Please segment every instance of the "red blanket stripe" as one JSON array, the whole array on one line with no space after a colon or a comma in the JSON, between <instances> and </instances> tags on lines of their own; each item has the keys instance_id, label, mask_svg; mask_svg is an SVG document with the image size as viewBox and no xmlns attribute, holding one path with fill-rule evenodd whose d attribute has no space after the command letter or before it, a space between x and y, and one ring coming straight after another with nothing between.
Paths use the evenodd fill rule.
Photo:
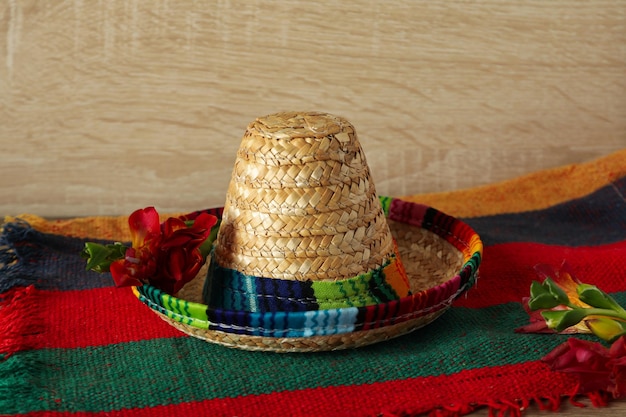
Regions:
<instances>
[{"instance_id":1,"label":"red blanket stripe","mask_svg":"<svg viewBox=\"0 0 626 417\"><path fill-rule=\"evenodd\" d=\"M531 243L510 243L484 247L484 261L479 268L479 278L476 287L455 302L455 306L478 308L509 302L521 302L520 295L529 295L530 284L534 280L541 281L533 268L534 264L545 263L558 268L565 259L579 281L593 283L607 292L626 291L626 240L618 243L589 247L577 247L559 246Z\"/></svg>"},{"instance_id":2,"label":"red blanket stripe","mask_svg":"<svg viewBox=\"0 0 626 417\"><path fill-rule=\"evenodd\" d=\"M72 348L129 342L156 338L179 337L184 335L154 314L135 297L130 288L102 288L82 291L57 292L53 291L46 293L46 298L49 304L44 322L48 326L54 327L57 331L49 333L44 347L53 348ZM72 320L87 330L76 333L74 326L59 326L58 323L64 323ZM90 292L87 296L83 292Z\"/></svg>"},{"instance_id":3,"label":"red blanket stripe","mask_svg":"<svg viewBox=\"0 0 626 417\"><path fill-rule=\"evenodd\" d=\"M28 414L33 417L53 416L58 417L147 417L157 415L194 415L229 416L288 415L296 417L329 417L337 415L339 411L346 415L364 415L411 416L429 412L444 415L459 415L485 405L497 411L518 409L536 400L541 408L557 409L560 399L553 394L555 390L568 389L571 393L577 382L564 373L551 373L542 362L529 362L520 364L463 371L457 374L399 380L352 386L339 386L308 389L209 400L146 408L100 412L44 412ZM515 384L501 384L502 374L511 375ZM523 398L523 392L534 392L538 394L533 398ZM455 398L454 402L441 406L445 398ZM446 394L443 399L441 392ZM342 409L337 409L339 403Z\"/></svg>"},{"instance_id":4,"label":"red blanket stripe","mask_svg":"<svg viewBox=\"0 0 626 417\"><path fill-rule=\"evenodd\" d=\"M4 303L11 303L11 309L0 308L0 352L9 355L19 351L46 348L77 348L104 345L150 339L157 337L179 337L183 334L159 318L136 299L129 288L104 288L76 291L42 291L31 286L26 288L17 288L6 294ZM76 331L76 326L82 327L81 331ZM58 325L71 322L73 325Z\"/></svg>"},{"instance_id":5,"label":"red blanket stripe","mask_svg":"<svg viewBox=\"0 0 626 417\"><path fill-rule=\"evenodd\" d=\"M0 339L0 351L9 354L22 350L37 348L77 348L150 339L156 337L179 337L183 334L160 319L134 297L129 288L117 288L111 287L85 290L63 291L45 291L45 297L40 296L43 291L30 287L16 289L6 294L4 303L12 303L12 309L0 309L0 329L3 335ZM596 247L575 248L523 243L504 244L485 248L485 263L481 266L480 275L477 285L480 291L473 289L465 296L456 301L455 306L482 308L506 302L521 302L519 294L527 294L531 281L539 278L530 265L540 262L558 265L566 258L580 280L594 282L609 292L626 291L626 242ZM74 322L86 330L77 333L73 326L60 326L59 323ZM55 329L46 333L45 339L37 329ZM506 254L515 254L514 258ZM44 314L37 314L38 309Z\"/></svg>"}]
</instances>

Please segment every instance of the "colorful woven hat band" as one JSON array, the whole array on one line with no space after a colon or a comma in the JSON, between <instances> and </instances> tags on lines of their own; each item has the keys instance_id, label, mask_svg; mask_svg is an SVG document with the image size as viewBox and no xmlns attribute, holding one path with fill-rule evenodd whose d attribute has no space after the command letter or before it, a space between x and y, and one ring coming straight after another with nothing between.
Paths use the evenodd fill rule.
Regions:
<instances>
[{"instance_id":1,"label":"colorful woven hat band","mask_svg":"<svg viewBox=\"0 0 626 417\"><path fill-rule=\"evenodd\" d=\"M466 224L433 208L392 198L380 197L381 205L389 220L397 222L398 228L393 229L406 232L403 240L420 230L438 239L447 241L459 254L458 266L451 266L457 273L438 284L421 289L398 299L364 306L303 311L279 311L253 312L232 308L210 306L200 300L200 293L196 302L169 294L149 285L133 288L137 297L148 306L171 320L200 329L215 330L231 334L278 338L290 337L294 338L345 334L357 331L376 329L431 315L444 310L461 294L474 284L482 255L482 243L475 231ZM386 283L393 282L388 278L396 272L388 268L392 265L399 266L399 262L391 262L380 270L387 276ZM415 276L410 279L414 286ZM206 283L202 278L199 282Z\"/></svg>"},{"instance_id":2,"label":"colorful woven hat band","mask_svg":"<svg viewBox=\"0 0 626 417\"><path fill-rule=\"evenodd\" d=\"M250 312L286 312L320 310L354 307L362 307L397 300L410 294L408 278L399 258L397 248L379 268L351 278L335 280L293 280L259 277L244 274L238 271L220 266L214 252L211 255L210 267L203 294L204 301L212 308Z\"/></svg>"}]
</instances>

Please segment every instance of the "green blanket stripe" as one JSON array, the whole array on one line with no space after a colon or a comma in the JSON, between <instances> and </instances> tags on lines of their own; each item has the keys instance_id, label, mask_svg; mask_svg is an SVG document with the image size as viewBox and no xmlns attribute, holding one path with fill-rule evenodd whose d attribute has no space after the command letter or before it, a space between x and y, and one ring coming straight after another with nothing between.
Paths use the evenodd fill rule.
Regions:
<instances>
[{"instance_id":1,"label":"green blanket stripe","mask_svg":"<svg viewBox=\"0 0 626 417\"><path fill-rule=\"evenodd\" d=\"M41 399L34 398L34 395L39 395L45 382L41 374L43 366L34 355L26 354L16 354L6 358L0 354L0 415L4 415L3 413L13 414L22 410L38 410L43 408L47 409L51 404L43 403Z\"/></svg>"},{"instance_id":2,"label":"green blanket stripe","mask_svg":"<svg viewBox=\"0 0 626 417\"><path fill-rule=\"evenodd\" d=\"M528 317L519 303L508 303L481 309L453 308L432 324L409 335L383 343L355 350L301 354L282 354L233 350L187 337L151 340L79 349L46 349L17 353L0 365L0 378L5 384L31 388L17 390L10 395L0 395L0 410L11 413L24 413L43 410L68 411L110 411L125 408L148 407L166 404L330 386L354 385L456 373L464 370L519 363L537 360L568 338L568 336L515 334L513 330L528 322ZM35 370L13 374L10 370L23 369L29 363ZM620 303L626 302L626 291L616 297ZM188 369L202 369L197 373L187 373ZM24 378L31 378L36 377L25 384Z\"/></svg>"}]
</instances>

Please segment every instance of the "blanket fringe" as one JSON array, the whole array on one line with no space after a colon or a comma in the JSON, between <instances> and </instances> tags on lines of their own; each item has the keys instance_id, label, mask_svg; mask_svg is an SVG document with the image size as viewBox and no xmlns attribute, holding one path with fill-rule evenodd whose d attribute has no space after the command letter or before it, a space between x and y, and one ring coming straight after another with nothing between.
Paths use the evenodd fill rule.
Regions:
<instances>
[{"instance_id":1,"label":"blanket fringe","mask_svg":"<svg viewBox=\"0 0 626 417\"><path fill-rule=\"evenodd\" d=\"M29 258L32 254L36 252L38 246L33 243L38 240L33 238L37 232L27 223L19 220L14 222L3 225L0 237L0 293L3 293L13 287L19 286L24 287L35 283L36 278L25 273L23 266L24 260ZM32 242L27 244L23 242Z\"/></svg>"},{"instance_id":2,"label":"blanket fringe","mask_svg":"<svg viewBox=\"0 0 626 417\"><path fill-rule=\"evenodd\" d=\"M522 417L525 411L533 402L541 411L550 411L554 412L558 411L561 407L563 400L568 400L567 396L556 396L545 398L534 398L527 400L505 401L492 401L482 404L477 403L461 405L455 404L435 409L429 412L429 417L460 417L471 413L483 407L488 407L488 417ZM599 408L607 406L611 398L609 394L605 392L597 391L584 394L591 402L592 406ZM585 408L587 405L576 400L576 396L569 396L569 403L575 406Z\"/></svg>"},{"instance_id":3,"label":"blanket fringe","mask_svg":"<svg viewBox=\"0 0 626 417\"><path fill-rule=\"evenodd\" d=\"M598 408L607 406L609 402L611 397L607 392L597 391L595 392L591 392L586 394L586 395L589 399L594 407ZM584 408L584 403L583 406Z\"/></svg>"},{"instance_id":4,"label":"blanket fringe","mask_svg":"<svg viewBox=\"0 0 626 417\"><path fill-rule=\"evenodd\" d=\"M460 404L458 405L451 405L446 407L433 410L429 413L429 417L456 417L463 416L470 413L474 411L478 408L476 405L464 404Z\"/></svg>"},{"instance_id":5,"label":"blanket fringe","mask_svg":"<svg viewBox=\"0 0 626 417\"><path fill-rule=\"evenodd\" d=\"M39 401L33 393L41 375L41 367L31 356L15 354L43 347L43 334L40 321L36 319L37 304L40 297L39 291L33 286L27 287L18 287L0 295L0 410L11 414L20 412L20 409L24 407L24 401Z\"/></svg>"},{"instance_id":6,"label":"blanket fringe","mask_svg":"<svg viewBox=\"0 0 626 417\"><path fill-rule=\"evenodd\" d=\"M38 301L40 297L40 292L32 285L28 287L18 287L0 295L0 355L6 360L16 352L40 348L43 342L42 338L43 332L41 321L34 319L38 306Z\"/></svg>"},{"instance_id":7,"label":"blanket fringe","mask_svg":"<svg viewBox=\"0 0 626 417\"><path fill-rule=\"evenodd\" d=\"M86 241L92 241L102 243L113 243L96 239L86 239L43 233L31 227L27 222L21 221L4 224L0 239L0 294L8 291L12 288L34 285L40 290L86 289L107 286L111 286L110 274L99 274L85 269L86 262L80 255ZM71 280L66 280L69 275L73 276Z\"/></svg>"}]
</instances>

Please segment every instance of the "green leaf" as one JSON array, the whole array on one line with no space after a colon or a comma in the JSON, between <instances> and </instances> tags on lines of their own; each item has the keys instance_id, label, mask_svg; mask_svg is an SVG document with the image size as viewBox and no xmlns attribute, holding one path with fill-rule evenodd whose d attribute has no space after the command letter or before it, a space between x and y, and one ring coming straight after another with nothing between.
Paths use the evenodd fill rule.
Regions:
<instances>
[{"instance_id":1,"label":"green leaf","mask_svg":"<svg viewBox=\"0 0 626 417\"><path fill-rule=\"evenodd\" d=\"M540 294L534 298L531 298L528 302L528 306L530 310L550 309L561 305L559 301L553 297L553 295L549 293Z\"/></svg>"},{"instance_id":2,"label":"green leaf","mask_svg":"<svg viewBox=\"0 0 626 417\"><path fill-rule=\"evenodd\" d=\"M92 242L86 242L83 250L80 255L87 260L86 270L92 270L99 273L108 272L111 263L119 259L123 259L127 248L123 244L119 243L104 245Z\"/></svg>"},{"instance_id":3,"label":"green leaf","mask_svg":"<svg viewBox=\"0 0 626 417\"><path fill-rule=\"evenodd\" d=\"M541 313L546 321L547 327L556 331L560 332L579 323L587 316L587 311L584 309L577 308L569 310L555 310L545 311Z\"/></svg>"},{"instance_id":4,"label":"green leaf","mask_svg":"<svg viewBox=\"0 0 626 417\"><path fill-rule=\"evenodd\" d=\"M532 281L530 289L530 294L531 298L533 298L538 297L547 292L543 285L540 282L536 281Z\"/></svg>"},{"instance_id":5,"label":"green leaf","mask_svg":"<svg viewBox=\"0 0 626 417\"><path fill-rule=\"evenodd\" d=\"M581 284L577 286L577 292L580 300L593 307L613 310L621 312L625 311L614 299L594 285L586 284Z\"/></svg>"},{"instance_id":6,"label":"green leaf","mask_svg":"<svg viewBox=\"0 0 626 417\"><path fill-rule=\"evenodd\" d=\"M87 242L81 254L82 257L87 259L86 270L96 270L99 272L100 265L105 262L111 251L103 245L91 242Z\"/></svg>"},{"instance_id":7,"label":"green leaf","mask_svg":"<svg viewBox=\"0 0 626 417\"><path fill-rule=\"evenodd\" d=\"M569 305L570 301L568 296L563 289L559 286L550 278L545 278L543 285L554 297L560 304L565 305Z\"/></svg>"},{"instance_id":8,"label":"green leaf","mask_svg":"<svg viewBox=\"0 0 626 417\"><path fill-rule=\"evenodd\" d=\"M541 284L536 281L532 281L530 291L531 296L528 305L531 310L546 309L550 309L562 305L570 306L570 302L569 298L565 292L555 283L550 278L546 278L542 284Z\"/></svg>"}]
</instances>

